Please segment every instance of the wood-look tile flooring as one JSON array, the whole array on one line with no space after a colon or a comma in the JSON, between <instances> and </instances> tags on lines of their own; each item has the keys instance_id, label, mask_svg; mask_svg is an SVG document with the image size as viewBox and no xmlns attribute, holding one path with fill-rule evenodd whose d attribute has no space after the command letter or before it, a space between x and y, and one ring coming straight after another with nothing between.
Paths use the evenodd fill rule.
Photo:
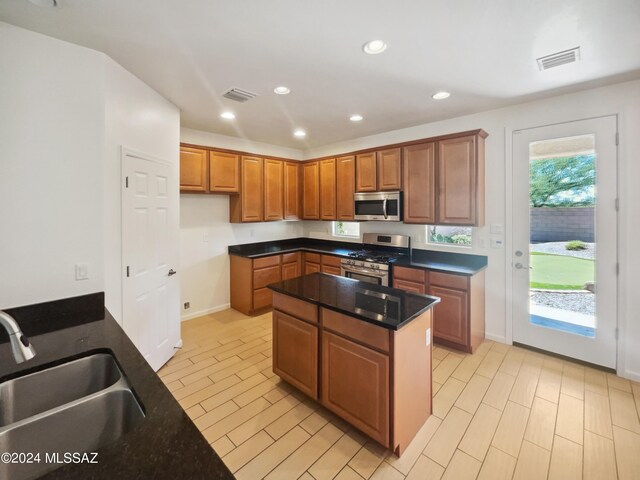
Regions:
<instances>
[{"instance_id":1,"label":"wood-look tile flooring","mask_svg":"<svg viewBox=\"0 0 640 480\"><path fill-rule=\"evenodd\" d=\"M251 318L230 309L182 323L183 347L158 374L238 479L376 480L557 479L640 479L640 384L594 369L522 349L488 341L472 356L437 347L433 348L434 413L399 460L347 424L280 380L271 372L271 313Z\"/></svg>"}]
</instances>

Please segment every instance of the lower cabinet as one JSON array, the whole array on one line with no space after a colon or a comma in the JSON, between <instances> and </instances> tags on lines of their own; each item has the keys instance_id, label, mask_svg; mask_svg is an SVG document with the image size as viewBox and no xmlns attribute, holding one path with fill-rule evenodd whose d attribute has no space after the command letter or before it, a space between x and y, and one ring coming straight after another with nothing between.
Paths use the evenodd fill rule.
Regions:
<instances>
[{"instance_id":1,"label":"lower cabinet","mask_svg":"<svg viewBox=\"0 0 640 480\"><path fill-rule=\"evenodd\" d=\"M331 255L321 255L321 272L324 273L340 276L341 272L341 261L340 257L335 256Z\"/></svg>"},{"instance_id":2,"label":"lower cabinet","mask_svg":"<svg viewBox=\"0 0 640 480\"><path fill-rule=\"evenodd\" d=\"M295 278L302 275L302 269L301 252L293 252L295 253L283 254L282 257L282 280L286 280L288 279Z\"/></svg>"},{"instance_id":3,"label":"lower cabinet","mask_svg":"<svg viewBox=\"0 0 640 480\"><path fill-rule=\"evenodd\" d=\"M321 255L316 253L306 252L304 254L304 273L305 275L318 272L321 272Z\"/></svg>"},{"instance_id":4,"label":"lower cabinet","mask_svg":"<svg viewBox=\"0 0 640 480\"><path fill-rule=\"evenodd\" d=\"M322 404L380 443L386 445L389 441L389 422L390 418L389 397L390 365L389 356L329 332L322 333Z\"/></svg>"},{"instance_id":5,"label":"lower cabinet","mask_svg":"<svg viewBox=\"0 0 640 480\"><path fill-rule=\"evenodd\" d=\"M309 323L278 310L274 310L273 315L273 371L282 378L307 395L313 398L318 398L318 327Z\"/></svg>"},{"instance_id":6,"label":"lower cabinet","mask_svg":"<svg viewBox=\"0 0 640 480\"><path fill-rule=\"evenodd\" d=\"M230 293L231 307L247 315L251 315L257 311L269 308L272 304L272 291L266 287L282 279L281 255L275 255L253 259L231 255L230 260L231 265L230 272Z\"/></svg>"},{"instance_id":7,"label":"lower cabinet","mask_svg":"<svg viewBox=\"0 0 640 480\"><path fill-rule=\"evenodd\" d=\"M468 309L468 295L466 291L456 290L451 288L432 285L429 288L429 294L440 298L441 302L436 307L434 311L434 337L438 340L444 340L463 347L467 345L469 340Z\"/></svg>"}]
</instances>

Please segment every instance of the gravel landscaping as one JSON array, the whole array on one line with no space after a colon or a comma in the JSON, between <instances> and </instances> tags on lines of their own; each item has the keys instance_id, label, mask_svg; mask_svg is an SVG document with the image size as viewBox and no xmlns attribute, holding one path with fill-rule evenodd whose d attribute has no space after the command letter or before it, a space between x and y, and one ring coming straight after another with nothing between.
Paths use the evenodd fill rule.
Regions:
<instances>
[{"instance_id":1,"label":"gravel landscaping","mask_svg":"<svg viewBox=\"0 0 640 480\"><path fill-rule=\"evenodd\" d=\"M531 298L532 302L536 304L568 311L576 312L588 315L595 315L595 295L591 293L556 293L536 291L532 293Z\"/></svg>"},{"instance_id":2,"label":"gravel landscaping","mask_svg":"<svg viewBox=\"0 0 640 480\"><path fill-rule=\"evenodd\" d=\"M595 260L595 244L584 242L584 243L587 248L583 250L567 250L565 246L567 242L548 242L544 243L530 244L530 251L560 255L570 256L587 259Z\"/></svg>"}]
</instances>

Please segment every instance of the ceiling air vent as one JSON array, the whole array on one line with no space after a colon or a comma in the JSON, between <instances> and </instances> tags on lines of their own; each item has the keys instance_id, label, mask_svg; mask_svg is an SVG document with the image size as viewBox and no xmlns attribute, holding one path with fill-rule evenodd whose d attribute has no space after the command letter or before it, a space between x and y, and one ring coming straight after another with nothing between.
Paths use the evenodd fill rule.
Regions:
<instances>
[{"instance_id":1,"label":"ceiling air vent","mask_svg":"<svg viewBox=\"0 0 640 480\"><path fill-rule=\"evenodd\" d=\"M237 88L232 88L224 93L223 97L242 103L247 101L256 97L257 95L251 92Z\"/></svg>"},{"instance_id":2,"label":"ceiling air vent","mask_svg":"<svg viewBox=\"0 0 640 480\"><path fill-rule=\"evenodd\" d=\"M540 70L542 71L562 65L575 62L580 60L580 47L576 47L572 49L559 52L553 54L538 58L537 61Z\"/></svg>"}]
</instances>

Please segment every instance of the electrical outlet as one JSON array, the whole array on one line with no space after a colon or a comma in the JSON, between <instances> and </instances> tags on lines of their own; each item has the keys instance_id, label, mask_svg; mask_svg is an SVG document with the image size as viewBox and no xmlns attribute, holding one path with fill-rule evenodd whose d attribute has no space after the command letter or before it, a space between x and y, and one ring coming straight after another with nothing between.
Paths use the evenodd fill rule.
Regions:
<instances>
[{"instance_id":1,"label":"electrical outlet","mask_svg":"<svg viewBox=\"0 0 640 480\"><path fill-rule=\"evenodd\" d=\"M87 280L89 278L88 265L87 263L79 263L75 265L75 277L77 281L83 280Z\"/></svg>"},{"instance_id":2,"label":"electrical outlet","mask_svg":"<svg viewBox=\"0 0 640 480\"><path fill-rule=\"evenodd\" d=\"M190 308L190 302L184 302L184 310L186 310Z\"/></svg>"}]
</instances>

